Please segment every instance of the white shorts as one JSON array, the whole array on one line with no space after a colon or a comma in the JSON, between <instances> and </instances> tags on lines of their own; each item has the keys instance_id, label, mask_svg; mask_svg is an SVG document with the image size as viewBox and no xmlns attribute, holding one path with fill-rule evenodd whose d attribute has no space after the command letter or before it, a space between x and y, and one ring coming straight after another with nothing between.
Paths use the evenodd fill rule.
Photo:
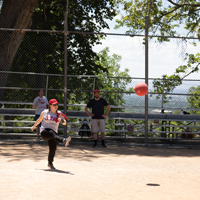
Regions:
<instances>
[{"instance_id":1,"label":"white shorts","mask_svg":"<svg viewBox=\"0 0 200 200\"><path fill-rule=\"evenodd\" d=\"M92 131L93 133L97 133L99 130L100 133L104 133L105 131L105 120L103 119L92 119Z\"/></svg>"}]
</instances>

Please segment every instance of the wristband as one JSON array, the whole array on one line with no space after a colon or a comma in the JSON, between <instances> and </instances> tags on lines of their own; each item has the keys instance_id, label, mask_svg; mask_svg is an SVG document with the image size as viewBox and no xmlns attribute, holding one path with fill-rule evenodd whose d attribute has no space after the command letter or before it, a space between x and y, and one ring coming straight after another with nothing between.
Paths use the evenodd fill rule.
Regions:
<instances>
[{"instance_id":1,"label":"wristband","mask_svg":"<svg viewBox=\"0 0 200 200\"><path fill-rule=\"evenodd\" d=\"M63 119L61 119L61 123L64 123L66 121Z\"/></svg>"}]
</instances>

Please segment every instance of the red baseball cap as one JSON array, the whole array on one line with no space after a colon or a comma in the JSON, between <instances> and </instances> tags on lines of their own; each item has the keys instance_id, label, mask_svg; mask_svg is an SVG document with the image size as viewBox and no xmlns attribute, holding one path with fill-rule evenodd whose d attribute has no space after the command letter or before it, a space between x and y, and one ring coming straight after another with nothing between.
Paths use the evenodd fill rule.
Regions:
<instances>
[{"instance_id":1,"label":"red baseball cap","mask_svg":"<svg viewBox=\"0 0 200 200\"><path fill-rule=\"evenodd\" d=\"M92 92L96 93L97 91L98 93L101 92L97 89L96 89Z\"/></svg>"},{"instance_id":2,"label":"red baseball cap","mask_svg":"<svg viewBox=\"0 0 200 200\"><path fill-rule=\"evenodd\" d=\"M56 104L60 104L56 99L52 99L49 101L49 105Z\"/></svg>"}]
</instances>

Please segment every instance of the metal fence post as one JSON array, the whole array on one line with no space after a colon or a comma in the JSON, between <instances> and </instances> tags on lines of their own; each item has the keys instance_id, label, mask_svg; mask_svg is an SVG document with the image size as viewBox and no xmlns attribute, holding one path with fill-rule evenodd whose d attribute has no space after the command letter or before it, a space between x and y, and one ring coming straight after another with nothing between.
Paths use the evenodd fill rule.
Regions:
<instances>
[{"instance_id":1,"label":"metal fence post","mask_svg":"<svg viewBox=\"0 0 200 200\"><path fill-rule=\"evenodd\" d=\"M93 84L93 92L95 90L95 78L94 76ZM93 96L91 97L94 98L94 93L92 92Z\"/></svg>"},{"instance_id":2,"label":"metal fence post","mask_svg":"<svg viewBox=\"0 0 200 200\"><path fill-rule=\"evenodd\" d=\"M145 82L148 86L148 34L149 20L149 16L146 16L145 19ZM145 146L148 146L148 92L145 96Z\"/></svg>"},{"instance_id":3,"label":"metal fence post","mask_svg":"<svg viewBox=\"0 0 200 200\"><path fill-rule=\"evenodd\" d=\"M68 0L67 1L66 10L65 14L64 25L64 112L67 116L67 38L68 32L67 32L68 16ZM66 137L67 133L67 126L68 125L64 126L64 137Z\"/></svg>"},{"instance_id":4,"label":"metal fence post","mask_svg":"<svg viewBox=\"0 0 200 200\"><path fill-rule=\"evenodd\" d=\"M45 95L48 100L48 95L47 97L48 93L48 83L49 75L47 75L46 82L46 88Z\"/></svg>"},{"instance_id":5,"label":"metal fence post","mask_svg":"<svg viewBox=\"0 0 200 200\"><path fill-rule=\"evenodd\" d=\"M117 78L117 86L116 99L116 106L118 103L118 91L119 85L118 87L119 82L119 78Z\"/></svg>"},{"instance_id":6,"label":"metal fence post","mask_svg":"<svg viewBox=\"0 0 200 200\"><path fill-rule=\"evenodd\" d=\"M118 87L119 83L119 78L117 78L117 86L116 99L116 107L118 104L118 93L119 85ZM120 127L118 126L116 127L115 125L115 131L117 129L118 131ZM121 122L121 119L118 119L118 124L122 123ZM115 133L118 135L120 135L120 132ZM118 108L116 108L116 112L118 112Z\"/></svg>"},{"instance_id":7,"label":"metal fence post","mask_svg":"<svg viewBox=\"0 0 200 200\"><path fill-rule=\"evenodd\" d=\"M163 85L162 98L161 106L161 110L163 110L164 100L164 91L165 79L163 79Z\"/></svg>"}]
</instances>

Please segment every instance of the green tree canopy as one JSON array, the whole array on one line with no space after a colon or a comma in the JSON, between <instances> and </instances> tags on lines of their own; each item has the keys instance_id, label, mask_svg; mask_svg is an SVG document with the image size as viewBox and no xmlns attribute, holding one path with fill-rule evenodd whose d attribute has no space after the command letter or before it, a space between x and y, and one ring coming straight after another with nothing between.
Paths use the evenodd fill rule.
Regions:
<instances>
[{"instance_id":1,"label":"green tree canopy","mask_svg":"<svg viewBox=\"0 0 200 200\"><path fill-rule=\"evenodd\" d=\"M43 33L38 31L38 34L32 33L26 35L26 37L21 45L15 60L13 68L18 68L20 66L22 71L46 72L51 73L59 73L63 74L64 62L64 34L60 33L61 34ZM111 19L116 15L111 0L99 0L94 2L90 0L84 1L85 0L79 1L69 1L68 20L68 31L89 32L99 32L104 28L109 26L105 21L105 19ZM99 36L95 34L70 33L68 36L68 74L72 75L75 74L87 74L91 75L100 70L106 70L105 68L96 64L94 60L98 58L96 54L91 48L96 44L100 44L100 40L105 36ZM50 0L40 0L33 15L33 23L30 29L43 30L57 30L64 31L64 15L66 8L66 0L58 0L54 1ZM31 66L27 70L27 63Z\"/></svg>"},{"instance_id":2,"label":"green tree canopy","mask_svg":"<svg viewBox=\"0 0 200 200\"><path fill-rule=\"evenodd\" d=\"M16 44L15 47L16 52L10 51L14 59L9 59L9 63L5 60L1 62L1 70L23 71L43 73L49 73L64 74L64 33L52 34L54 33L40 32L39 30L55 30L64 31L64 19L66 8L66 0L40 0L33 5L33 1L31 1L31 11L35 10L34 13L29 13L27 8L25 6L30 6L26 0L22 2L18 5L18 1L10 2L13 0L3 0L2 12L0 16L0 26L8 28L29 28L38 30L39 32L15 33L15 39ZM116 14L112 0L98 0L94 1L90 0L75 0L73 1L69 1L68 9L68 31L75 32L100 32L104 27L108 28L108 25L105 20L108 19L112 19ZM70 33L68 36L68 58L68 74L91 74L95 71L103 70L106 71L104 67L96 64L95 61L98 57L96 53L92 49L93 45L100 44L100 40L105 37L94 34ZM23 85L31 86L32 83L37 88L44 88L45 84L45 78L43 77L32 82L27 79ZM28 17L29 22L27 26L23 26L24 24L21 20L26 18L18 14L18 12L22 12L27 9ZM12 26L9 25L10 16L6 13L12 8L13 10L16 2L17 11L11 19ZM3 32L5 34L0 34L0 42L5 43L7 37L9 41L9 33ZM59 87L63 84L59 79L54 83L54 87ZM0 84L3 87L7 81L7 76ZM1 59L6 58L8 54L7 52L6 56L2 56ZM0 100L4 97L1 93ZM13 23L17 21L17 26ZM20 36L20 40L16 38ZM36 8L33 6L37 5Z\"/></svg>"},{"instance_id":3,"label":"green tree canopy","mask_svg":"<svg viewBox=\"0 0 200 200\"><path fill-rule=\"evenodd\" d=\"M187 99L188 103L189 101L189 107L192 108L200 108L200 97L196 95L200 95L200 86L196 86L198 87L191 87L189 90L189 94L192 94L192 96L188 96ZM195 114L199 114L200 112L200 111L194 111L196 110L192 111L194 115Z\"/></svg>"},{"instance_id":4,"label":"green tree canopy","mask_svg":"<svg viewBox=\"0 0 200 200\"><path fill-rule=\"evenodd\" d=\"M27 32L18 50L12 65L12 71L32 72L56 74L64 74L64 22L66 7L66 0L39 0L32 17L32 24L30 28L39 32ZM68 69L67 71L68 75L96 75L100 71L108 72L105 66L97 64L95 61L99 59L97 53L92 50L93 46L101 43L101 41L105 36L94 34L83 34L83 32L100 32L104 27L108 28L108 25L105 19L112 19L116 14L112 0L99 0L95 1L89 0L76 0L74 1L69 1L68 9L68 26L67 30L71 32L67 35L67 59ZM7 80L7 85L12 86L13 82L20 83L20 87L24 86L34 88L45 88L46 82L45 76L40 76L40 78L31 79L23 75L12 79ZM50 88L63 88L63 77L58 77L53 81L51 80ZM49 30L56 31L54 30L62 31L62 33L41 32L38 30ZM81 83L78 79L78 85L81 89ZM69 83L71 84L71 79L69 79Z\"/></svg>"},{"instance_id":5,"label":"green tree canopy","mask_svg":"<svg viewBox=\"0 0 200 200\"><path fill-rule=\"evenodd\" d=\"M121 19L117 20L117 27L125 26L128 27L127 33L138 34L144 32L145 26L145 16L150 15L149 26L149 32L156 35L175 36L180 35L177 28L181 27L187 30L187 36L194 36L199 37L200 31L199 20L200 20L199 16L200 12L200 5L199 1L195 0L187 0L189 1L181 0L178 1L170 0L163 1L161 0L115 0L116 4L120 6L123 10L125 14L121 16ZM159 41L169 41L169 38L159 38Z\"/></svg>"}]
</instances>

